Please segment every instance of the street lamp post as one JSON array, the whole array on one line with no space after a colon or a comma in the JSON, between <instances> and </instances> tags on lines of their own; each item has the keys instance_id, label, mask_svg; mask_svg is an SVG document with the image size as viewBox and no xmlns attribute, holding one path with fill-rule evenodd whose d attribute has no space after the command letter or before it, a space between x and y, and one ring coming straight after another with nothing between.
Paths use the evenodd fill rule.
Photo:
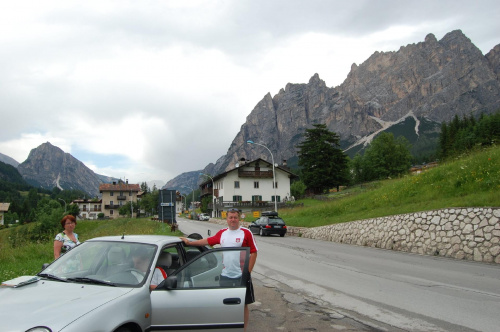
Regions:
<instances>
[{"instance_id":1,"label":"street lamp post","mask_svg":"<svg viewBox=\"0 0 500 332\"><path fill-rule=\"evenodd\" d=\"M132 196L130 196L131 210L131 218L133 218L133 203Z\"/></svg>"},{"instance_id":2,"label":"street lamp post","mask_svg":"<svg viewBox=\"0 0 500 332\"><path fill-rule=\"evenodd\" d=\"M67 209L66 208L66 204L65 200L64 200L60 198L57 199L60 200L64 202L64 206L65 212L66 214Z\"/></svg>"},{"instance_id":3,"label":"street lamp post","mask_svg":"<svg viewBox=\"0 0 500 332\"><path fill-rule=\"evenodd\" d=\"M212 217L215 218L215 201L214 182L213 177L207 174L201 173L198 174L203 175L204 175L209 177L212 181L212 198L213 202Z\"/></svg>"},{"instance_id":4,"label":"street lamp post","mask_svg":"<svg viewBox=\"0 0 500 332\"><path fill-rule=\"evenodd\" d=\"M181 215L187 207L187 196L182 194L181 193L181 197L185 197L184 198L184 206L182 206L182 208ZM182 202L182 198L181 199L181 204Z\"/></svg>"},{"instance_id":5,"label":"street lamp post","mask_svg":"<svg viewBox=\"0 0 500 332\"><path fill-rule=\"evenodd\" d=\"M267 149L269 152L271 156L272 160L273 180L273 186L275 194L274 200L275 202L275 212L278 212L277 205L276 183L275 173L275 169L274 158L272 153L270 149L266 146L262 144L253 142L252 140L247 140L248 145L249 144L253 144L261 146Z\"/></svg>"},{"instance_id":6,"label":"street lamp post","mask_svg":"<svg viewBox=\"0 0 500 332\"><path fill-rule=\"evenodd\" d=\"M191 190L192 190L192 200L191 204L193 208L192 209L194 213L194 189L190 187L183 185L185 186L180 186L186 188L187 188ZM187 201L186 204L187 206Z\"/></svg>"}]
</instances>

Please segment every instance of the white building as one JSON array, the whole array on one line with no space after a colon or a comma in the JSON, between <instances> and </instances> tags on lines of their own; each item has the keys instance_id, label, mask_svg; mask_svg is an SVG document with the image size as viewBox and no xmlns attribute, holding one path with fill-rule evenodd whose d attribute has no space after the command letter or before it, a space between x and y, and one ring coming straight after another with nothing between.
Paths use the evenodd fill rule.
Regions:
<instances>
[{"instance_id":1,"label":"white building","mask_svg":"<svg viewBox=\"0 0 500 332\"><path fill-rule=\"evenodd\" d=\"M76 199L71 202L71 204L75 204L79 206L80 213L78 217L80 219L89 219L94 220L98 219L98 214L101 213L102 209L102 200L100 199Z\"/></svg>"},{"instance_id":2,"label":"white building","mask_svg":"<svg viewBox=\"0 0 500 332\"><path fill-rule=\"evenodd\" d=\"M291 178L296 176L284 166L279 166L275 165L274 170L276 183L273 187L273 168L271 163L259 158L253 161L247 162L243 160L233 169L213 177L214 188L213 192L216 199L215 208L215 215L220 216L222 211L232 207L238 208L244 211L251 211L274 210L276 200L278 207L290 198L290 186ZM201 191L201 197L212 195L212 179L209 179L200 185ZM212 208L211 204L208 208Z\"/></svg>"}]
</instances>

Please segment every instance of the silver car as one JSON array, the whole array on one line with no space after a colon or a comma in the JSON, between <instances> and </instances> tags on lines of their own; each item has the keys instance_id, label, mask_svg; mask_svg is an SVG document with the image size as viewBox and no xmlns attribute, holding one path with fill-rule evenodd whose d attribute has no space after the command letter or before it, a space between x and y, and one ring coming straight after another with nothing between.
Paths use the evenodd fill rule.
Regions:
<instances>
[{"instance_id":1,"label":"silver car","mask_svg":"<svg viewBox=\"0 0 500 332\"><path fill-rule=\"evenodd\" d=\"M248 248L224 248L210 249L203 247L186 247L178 237L148 235L134 236L123 236L94 238L83 243L59 258L39 273L36 278L25 284L0 286L0 331L54 332L59 331L87 332L98 331L115 332L162 331L243 331L245 294L249 252ZM237 258L241 263L242 276L240 284L235 287L221 287L218 282L223 266L223 256ZM151 283L156 266L162 267L169 277L154 288ZM146 268L138 269L132 256L138 251L142 252Z\"/></svg>"},{"instance_id":2,"label":"silver car","mask_svg":"<svg viewBox=\"0 0 500 332\"><path fill-rule=\"evenodd\" d=\"M199 213L198 219L201 221L207 221L211 218L210 217L209 215L205 213L201 213L200 215Z\"/></svg>"}]
</instances>

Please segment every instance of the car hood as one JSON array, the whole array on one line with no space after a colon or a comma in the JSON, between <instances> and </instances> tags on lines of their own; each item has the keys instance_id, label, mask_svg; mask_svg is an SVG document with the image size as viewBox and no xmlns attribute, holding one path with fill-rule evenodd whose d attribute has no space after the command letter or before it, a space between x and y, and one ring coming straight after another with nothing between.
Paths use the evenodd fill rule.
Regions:
<instances>
[{"instance_id":1,"label":"car hood","mask_svg":"<svg viewBox=\"0 0 500 332\"><path fill-rule=\"evenodd\" d=\"M6 287L0 287L0 331L23 331L36 326L43 326L50 327L54 332L60 330L67 325L82 316L106 303L126 294L134 290L134 288L127 288L93 285L77 283L42 280L35 283L16 288Z\"/></svg>"}]
</instances>

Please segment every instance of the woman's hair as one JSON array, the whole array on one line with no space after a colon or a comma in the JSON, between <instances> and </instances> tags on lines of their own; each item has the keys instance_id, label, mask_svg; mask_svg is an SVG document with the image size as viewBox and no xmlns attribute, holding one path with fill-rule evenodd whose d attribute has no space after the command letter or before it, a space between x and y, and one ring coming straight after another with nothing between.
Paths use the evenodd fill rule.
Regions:
<instances>
[{"instance_id":1,"label":"woman's hair","mask_svg":"<svg viewBox=\"0 0 500 332\"><path fill-rule=\"evenodd\" d=\"M76 226L77 223L76 218L72 215L65 215L61 220L60 222L62 227L64 228L65 226L66 220L70 220L71 222L75 223Z\"/></svg>"}]
</instances>

